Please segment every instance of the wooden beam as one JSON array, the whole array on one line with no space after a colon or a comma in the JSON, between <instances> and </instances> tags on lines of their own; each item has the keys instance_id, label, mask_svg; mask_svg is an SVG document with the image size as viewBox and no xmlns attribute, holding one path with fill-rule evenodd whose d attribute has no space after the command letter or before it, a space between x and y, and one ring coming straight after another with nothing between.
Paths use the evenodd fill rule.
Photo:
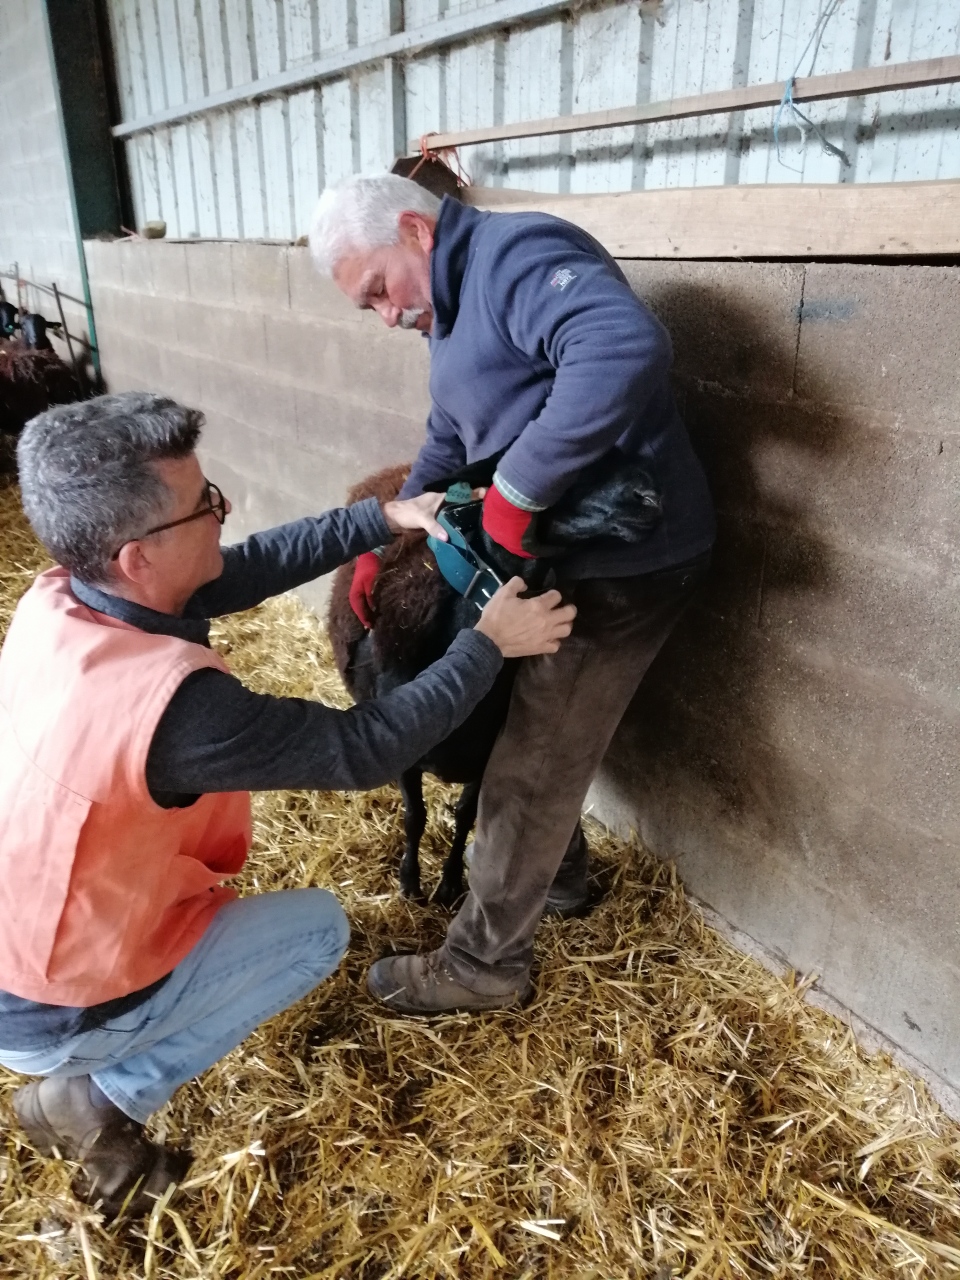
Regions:
<instances>
[{"instance_id":1,"label":"wooden beam","mask_svg":"<svg viewBox=\"0 0 960 1280\"><path fill-rule=\"evenodd\" d=\"M578 196L537 195L496 189L465 188L464 200L475 207L512 213L530 211L550 213L583 227L618 258L684 259L924 256L960 253L960 180L884 184L778 185L739 185Z\"/></svg>"},{"instance_id":2,"label":"wooden beam","mask_svg":"<svg viewBox=\"0 0 960 1280\"><path fill-rule=\"evenodd\" d=\"M784 80L659 102L463 131L429 134L429 146L432 150L526 137L563 134L587 130L642 124L775 106L781 102L786 85ZM795 100L808 102L923 87L960 81L960 56L946 56L930 59L795 79L793 95ZM411 152L419 152L420 140L411 140Z\"/></svg>"},{"instance_id":3,"label":"wooden beam","mask_svg":"<svg viewBox=\"0 0 960 1280\"><path fill-rule=\"evenodd\" d=\"M362 45L325 53L314 61L297 65L250 82L212 93L203 98L155 111L146 116L120 123L111 130L115 138L122 139L163 126L176 123L242 102L251 102L343 77L360 68L387 58L406 58L469 40L517 23L550 17L569 6L571 0L492 0L479 8L455 13L413 29L400 30Z\"/></svg>"}]
</instances>

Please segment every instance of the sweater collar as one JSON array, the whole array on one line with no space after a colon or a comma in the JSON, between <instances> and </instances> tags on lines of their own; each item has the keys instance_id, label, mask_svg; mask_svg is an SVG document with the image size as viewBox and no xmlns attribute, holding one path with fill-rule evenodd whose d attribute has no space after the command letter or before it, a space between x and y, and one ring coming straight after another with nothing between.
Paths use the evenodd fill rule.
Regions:
<instances>
[{"instance_id":1,"label":"sweater collar","mask_svg":"<svg viewBox=\"0 0 960 1280\"><path fill-rule=\"evenodd\" d=\"M434 315L431 337L438 339L446 338L453 328L459 310L461 286L467 268L472 238L479 223L487 214L462 204L459 200L446 196L442 202L434 233L434 245L430 258L431 298Z\"/></svg>"},{"instance_id":2,"label":"sweater collar","mask_svg":"<svg viewBox=\"0 0 960 1280\"><path fill-rule=\"evenodd\" d=\"M209 647L209 620L201 617L178 617L159 612L109 593L82 581L71 574L70 587L75 597L87 607L127 624L152 634L164 635Z\"/></svg>"}]
</instances>

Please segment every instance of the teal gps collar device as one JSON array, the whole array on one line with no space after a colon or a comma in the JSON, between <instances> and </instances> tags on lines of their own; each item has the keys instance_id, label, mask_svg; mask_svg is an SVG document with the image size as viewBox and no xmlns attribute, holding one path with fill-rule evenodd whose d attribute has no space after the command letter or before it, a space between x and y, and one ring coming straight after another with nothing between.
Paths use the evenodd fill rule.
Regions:
<instances>
[{"instance_id":1,"label":"teal gps collar device","mask_svg":"<svg viewBox=\"0 0 960 1280\"><path fill-rule=\"evenodd\" d=\"M502 580L488 563L474 551L469 539L478 535L481 527L482 501L471 501L469 485L452 485L447 492L447 503L437 515L438 522L448 534L449 542L444 542L431 535L427 540L443 577L464 598L482 609L502 584Z\"/></svg>"}]
</instances>

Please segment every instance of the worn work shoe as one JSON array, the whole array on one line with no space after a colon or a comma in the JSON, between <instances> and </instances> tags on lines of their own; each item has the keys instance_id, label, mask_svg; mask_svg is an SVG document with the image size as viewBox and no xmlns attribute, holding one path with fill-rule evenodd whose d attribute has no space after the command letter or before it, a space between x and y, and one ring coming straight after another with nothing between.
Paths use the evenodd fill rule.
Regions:
<instances>
[{"instance_id":1,"label":"worn work shoe","mask_svg":"<svg viewBox=\"0 0 960 1280\"><path fill-rule=\"evenodd\" d=\"M367 978L368 989L375 998L396 1012L408 1014L430 1014L460 1011L479 1011L523 1006L533 997L534 989L528 979L521 990L499 995L491 995L474 992L457 981L446 967L439 950L425 954L406 954L384 957L372 965Z\"/></svg>"},{"instance_id":2,"label":"worn work shoe","mask_svg":"<svg viewBox=\"0 0 960 1280\"><path fill-rule=\"evenodd\" d=\"M549 916L568 918L586 914L592 904L588 887L589 851L583 829L579 826L577 832L560 865L548 892L543 914Z\"/></svg>"},{"instance_id":3,"label":"worn work shoe","mask_svg":"<svg viewBox=\"0 0 960 1280\"><path fill-rule=\"evenodd\" d=\"M152 1144L143 1137L143 1126L128 1117L103 1094L88 1075L69 1077L50 1076L20 1088L13 1096L14 1111L29 1140L40 1153L77 1161L82 1166L73 1186L75 1196L96 1207L110 1220L125 1210L129 1216L140 1216L150 1211L158 1197L184 1177L190 1162L190 1155Z\"/></svg>"},{"instance_id":4,"label":"worn work shoe","mask_svg":"<svg viewBox=\"0 0 960 1280\"><path fill-rule=\"evenodd\" d=\"M588 914L593 903L585 887L581 888L561 889L554 885L549 892L543 910L543 916L564 919L577 918Z\"/></svg>"}]
</instances>

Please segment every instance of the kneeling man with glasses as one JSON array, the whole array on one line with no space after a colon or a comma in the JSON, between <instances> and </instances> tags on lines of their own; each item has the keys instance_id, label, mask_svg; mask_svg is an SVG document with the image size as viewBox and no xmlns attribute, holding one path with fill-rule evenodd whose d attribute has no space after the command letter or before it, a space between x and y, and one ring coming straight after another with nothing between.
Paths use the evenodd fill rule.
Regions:
<instances>
[{"instance_id":1,"label":"kneeling man with glasses","mask_svg":"<svg viewBox=\"0 0 960 1280\"><path fill-rule=\"evenodd\" d=\"M519 578L504 586L437 664L384 698L342 712L305 699L272 697L247 691L208 644L209 621L303 584L411 529L445 536L435 520L439 494L379 505L374 499L281 526L221 550L220 531L231 505L203 475L195 453L203 414L156 395L132 392L54 408L29 422L17 446L23 504L33 528L59 566L38 575L16 610L0 655L0 1064L38 1079L13 1095L15 1114L37 1150L79 1162L78 1193L107 1214L142 1212L186 1171L187 1156L145 1140L143 1122L178 1089L241 1042L259 1024L306 994L338 967L350 933L343 909L325 888L309 888L241 897L221 883L241 870L251 842L250 789L370 789L395 778L462 722L490 688L504 658L556 651L574 617L556 593L521 601Z\"/></svg>"}]
</instances>

